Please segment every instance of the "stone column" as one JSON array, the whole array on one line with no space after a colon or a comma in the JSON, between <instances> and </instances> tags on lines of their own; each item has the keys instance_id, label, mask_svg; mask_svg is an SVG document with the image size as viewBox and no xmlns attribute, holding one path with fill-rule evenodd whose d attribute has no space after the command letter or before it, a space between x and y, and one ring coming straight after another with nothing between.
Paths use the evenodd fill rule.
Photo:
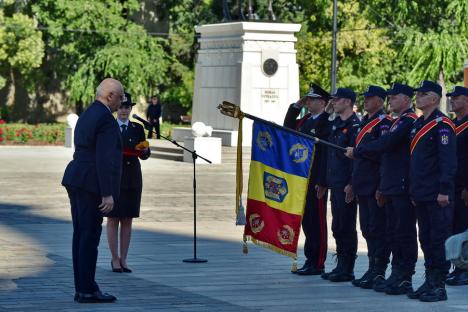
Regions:
<instances>
[{"instance_id":1,"label":"stone column","mask_svg":"<svg viewBox=\"0 0 468 312\"><path fill-rule=\"evenodd\" d=\"M301 25L294 24L245 22L226 23L197 26L195 31L200 34L199 41L200 45L195 68L195 82L192 113L192 123L200 121L214 128L212 136L223 138L223 145L236 146L237 140L238 120L220 114L216 107L224 100L240 105L242 111L277 123L282 124L288 106L299 98L299 72L296 56L295 43L297 39L294 34L300 30ZM243 145L249 146L251 142L252 121L244 120Z\"/></svg>"}]
</instances>

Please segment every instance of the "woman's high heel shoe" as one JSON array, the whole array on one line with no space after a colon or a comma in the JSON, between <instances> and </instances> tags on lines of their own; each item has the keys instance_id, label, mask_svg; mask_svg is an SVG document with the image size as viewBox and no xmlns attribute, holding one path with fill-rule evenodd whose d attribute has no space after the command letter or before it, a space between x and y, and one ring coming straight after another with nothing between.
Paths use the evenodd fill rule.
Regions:
<instances>
[{"instance_id":1,"label":"woman's high heel shoe","mask_svg":"<svg viewBox=\"0 0 468 312\"><path fill-rule=\"evenodd\" d=\"M112 260L111 259L111 264L112 272L121 273L123 273L124 272L122 268L114 268Z\"/></svg>"},{"instance_id":2,"label":"woman's high heel shoe","mask_svg":"<svg viewBox=\"0 0 468 312\"><path fill-rule=\"evenodd\" d=\"M127 267L124 267L120 261L121 268L122 266L122 271L126 273L130 273L133 271Z\"/></svg>"}]
</instances>

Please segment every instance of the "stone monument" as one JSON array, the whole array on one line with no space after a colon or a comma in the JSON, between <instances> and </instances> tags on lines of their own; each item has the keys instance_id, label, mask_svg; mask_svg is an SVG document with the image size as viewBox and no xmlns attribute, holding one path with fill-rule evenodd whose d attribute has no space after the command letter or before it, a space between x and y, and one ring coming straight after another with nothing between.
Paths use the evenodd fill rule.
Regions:
<instances>
[{"instance_id":1,"label":"stone monument","mask_svg":"<svg viewBox=\"0 0 468 312\"><path fill-rule=\"evenodd\" d=\"M216 107L224 100L240 105L242 111L282 125L286 111L290 103L299 99L299 72L296 56L295 44L297 40L294 34L300 30L301 24L266 23L256 22L233 22L227 23L197 26L195 31L201 35L198 40L200 45L195 68L195 81L192 114L192 123L199 121L213 127L212 137L221 137L223 146L237 146L237 138L238 120L227 117L219 113ZM243 145L251 145L252 121L244 118L243 133ZM175 128L172 135L175 140L187 136L182 128Z\"/></svg>"}]
</instances>

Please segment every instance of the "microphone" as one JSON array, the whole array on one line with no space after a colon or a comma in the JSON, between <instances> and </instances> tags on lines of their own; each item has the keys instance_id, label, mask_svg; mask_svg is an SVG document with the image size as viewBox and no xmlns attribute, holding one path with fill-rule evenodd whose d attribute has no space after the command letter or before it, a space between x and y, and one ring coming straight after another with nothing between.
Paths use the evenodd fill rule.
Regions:
<instances>
[{"instance_id":1,"label":"microphone","mask_svg":"<svg viewBox=\"0 0 468 312\"><path fill-rule=\"evenodd\" d=\"M132 117L137 120L144 124L146 128L151 127L152 127L152 124L150 123L146 120L140 117L136 114L133 114Z\"/></svg>"}]
</instances>

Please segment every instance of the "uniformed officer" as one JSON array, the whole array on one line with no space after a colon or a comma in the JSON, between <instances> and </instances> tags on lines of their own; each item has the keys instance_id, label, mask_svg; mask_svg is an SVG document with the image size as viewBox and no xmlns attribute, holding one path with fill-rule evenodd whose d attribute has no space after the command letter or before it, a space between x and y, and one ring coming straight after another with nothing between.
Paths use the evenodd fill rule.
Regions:
<instances>
[{"instance_id":1,"label":"uniformed officer","mask_svg":"<svg viewBox=\"0 0 468 312\"><path fill-rule=\"evenodd\" d=\"M374 285L374 290L394 295L405 294L412 289L412 277L414 273L418 250L417 241L415 209L410 200L408 186L408 178L410 157L409 150L410 143L409 135L417 116L412 109L413 88L404 84L394 83L391 89L387 90L389 105L391 109L398 117L393 123L389 131L378 139L358 146L355 149L349 146L347 156L357 158L370 157L374 154L382 155L380 171L381 172L379 188L381 204L385 204L385 208L387 224L387 236L392 255L392 273L386 282Z\"/></svg>"},{"instance_id":2,"label":"uniformed officer","mask_svg":"<svg viewBox=\"0 0 468 312\"><path fill-rule=\"evenodd\" d=\"M416 91L416 107L422 111L423 115L414 123L410 136L411 140L410 149L410 196L416 207L416 212L419 230L419 238L424 255L426 272L425 281L417 290L407 295L410 298L428 302L447 300L447 296L445 288L445 280L451 264L445 259L445 250L444 243L451 233L453 221L454 182L456 170L456 149L455 126L452 121L448 118L438 109L442 93L442 86L430 81L423 81Z\"/></svg>"},{"instance_id":3,"label":"uniformed officer","mask_svg":"<svg viewBox=\"0 0 468 312\"><path fill-rule=\"evenodd\" d=\"M323 279L327 279L333 282L339 282L350 281L354 279L354 267L357 250L357 234L356 229L357 207L351 184L352 168L352 161L346 157L342 151L332 148L327 148L327 186L330 190L331 194L332 230L336 243L336 249L338 262L334 269L321 275ZM338 88L335 94L332 95L332 103L334 112L338 115L332 122L332 128L331 133L328 139L331 143L344 147L350 146L361 121L353 111L353 106L356 99L356 95L354 91L348 88Z\"/></svg>"},{"instance_id":4,"label":"uniformed officer","mask_svg":"<svg viewBox=\"0 0 468 312\"><path fill-rule=\"evenodd\" d=\"M326 259L327 249L327 227L326 216L327 190L325 185L326 151L325 146L318 144L315 147L315 153L307 195L305 209L302 221L302 225L305 236L304 252L306 258L305 265L294 273L302 275L321 275L324 271L324 264ZM295 129L303 133L322 139L328 138L330 131L328 119L330 115L323 110L329 101L330 94L317 85L313 85L310 91L296 103L290 105L284 121L284 126ZM304 117L298 120L296 119L301 111L302 107L306 107L309 111Z\"/></svg>"},{"instance_id":5,"label":"uniformed officer","mask_svg":"<svg viewBox=\"0 0 468 312\"><path fill-rule=\"evenodd\" d=\"M123 87L119 81L109 78L102 81L97 89L95 101L81 115L77 122L74 134L75 151L72 160L67 166L61 184L66 187L70 201L73 225L73 245L72 250L75 287L75 301L82 303L105 302L114 302L117 297L101 292L95 280L96 264L98 253L98 249L102 228L103 214L109 213L113 208L119 196L120 188L122 153L122 144L117 123L111 114L119 107L124 95Z\"/></svg>"},{"instance_id":6,"label":"uniformed officer","mask_svg":"<svg viewBox=\"0 0 468 312\"><path fill-rule=\"evenodd\" d=\"M132 270L128 268L127 259L131 236L132 222L132 218L138 218L140 213L140 206L142 190L142 175L139 158L143 160L150 158L150 150L147 146L137 149L138 144L145 141L145 133L143 128L140 124L129 121L129 118L132 108L136 103L132 102L131 95L126 92L124 98L117 112L117 122L121 131L122 140L124 149L123 154L121 186L120 196L115 207L111 212L107 214L107 233L108 243L112 258L111 265L113 272L125 272L130 273ZM119 225L120 227L120 255L118 249L119 243Z\"/></svg>"},{"instance_id":7,"label":"uniformed officer","mask_svg":"<svg viewBox=\"0 0 468 312\"><path fill-rule=\"evenodd\" d=\"M451 109L456 115L454 122L456 126L457 166L457 171L455 181L455 202L454 221L453 234L458 234L468 229L468 88L464 87L456 86L451 93L446 94L450 98ZM462 285L468 285L468 270L457 268L447 277L446 283L453 286Z\"/></svg>"},{"instance_id":8,"label":"uniformed officer","mask_svg":"<svg viewBox=\"0 0 468 312\"><path fill-rule=\"evenodd\" d=\"M375 284L385 282L385 272L389 261L390 251L387 240L386 231L386 220L385 209L378 206L376 198L380 194L376 192L379 185L380 175L379 176L380 156L374 154L364 158L358 158L354 160L353 168L352 181L353 191L357 195L359 206L359 213L361 232L367 243L369 263L368 271L359 279L353 280L353 285L367 289L373 288ZM364 94L364 107L367 113L362 120L354 144L356 148L376 140L384 134L389 131L391 124L391 119L384 113L383 108L387 94L384 88L370 85Z\"/></svg>"}]
</instances>

